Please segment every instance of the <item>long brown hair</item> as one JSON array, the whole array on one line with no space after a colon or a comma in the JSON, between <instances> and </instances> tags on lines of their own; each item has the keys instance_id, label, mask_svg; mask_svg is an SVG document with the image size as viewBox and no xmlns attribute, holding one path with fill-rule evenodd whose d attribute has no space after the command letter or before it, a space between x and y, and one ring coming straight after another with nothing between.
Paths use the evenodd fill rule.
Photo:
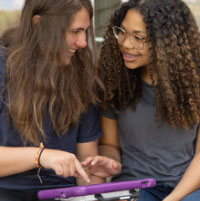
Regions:
<instances>
[{"instance_id":1,"label":"long brown hair","mask_svg":"<svg viewBox=\"0 0 200 201\"><path fill-rule=\"evenodd\" d=\"M62 135L70 128L68 127L75 124L79 121L80 114L86 111L89 104L91 103L95 104L98 99L95 92L97 86L102 86L98 78L94 61L94 42L92 22L93 11L90 0L26 0L22 12L20 26L15 30L14 39L12 39L14 45L9 48L9 56L6 65L6 84L5 88L7 96L8 113L12 122L19 132L24 143L29 142L36 145L40 142L41 138L45 139L44 122L49 112L51 119L53 128L58 135ZM64 63L66 56L67 45L66 43L65 34L70 24L75 13L84 7L87 9L90 15L91 21L91 25L87 32L87 38L89 46L83 49L78 50L72 58L71 64L67 66ZM34 27L32 23L32 17L36 15L41 15L39 23Z\"/></svg>"},{"instance_id":2,"label":"long brown hair","mask_svg":"<svg viewBox=\"0 0 200 201\"><path fill-rule=\"evenodd\" d=\"M153 83L153 87L155 94L156 113L155 120L163 123L167 123L174 128L180 126L187 129L187 128L199 123L200 115L200 36L196 22L188 6L182 0L131 0L122 4L120 8L115 11L105 32L105 40L103 44L99 61L99 71L106 88L106 93L104 97L104 103L103 107L113 108L122 110L131 105L133 106L133 112L141 93L141 84L142 68L131 70L125 67L121 53L119 49L117 41L114 36L112 30L112 26L120 26L128 10L133 9L140 12L146 24L147 34L149 40L148 44L150 53L148 69ZM157 84L154 83L153 76L153 72L156 72L158 76Z\"/></svg>"}]
</instances>

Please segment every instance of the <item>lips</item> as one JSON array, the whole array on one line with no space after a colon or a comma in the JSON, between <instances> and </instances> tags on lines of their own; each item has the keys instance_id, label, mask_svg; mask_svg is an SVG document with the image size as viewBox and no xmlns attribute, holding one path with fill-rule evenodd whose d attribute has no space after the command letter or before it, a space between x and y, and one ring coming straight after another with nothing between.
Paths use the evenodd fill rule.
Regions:
<instances>
[{"instance_id":1,"label":"lips","mask_svg":"<svg viewBox=\"0 0 200 201\"><path fill-rule=\"evenodd\" d=\"M135 55L124 53L123 56L130 58L132 58L137 57Z\"/></svg>"},{"instance_id":2,"label":"lips","mask_svg":"<svg viewBox=\"0 0 200 201\"><path fill-rule=\"evenodd\" d=\"M69 49L69 52L73 54L74 54L76 50L74 49Z\"/></svg>"},{"instance_id":3,"label":"lips","mask_svg":"<svg viewBox=\"0 0 200 201\"><path fill-rule=\"evenodd\" d=\"M74 56L74 55L76 51L75 49L68 49L67 56L70 57Z\"/></svg>"},{"instance_id":4,"label":"lips","mask_svg":"<svg viewBox=\"0 0 200 201\"><path fill-rule=\"evenodd\" d=\"M140 55L131 54L123 52L122 55L123 53L123 59L126 61L135 61L139 56Z\"/></svg>"}]
</instances>

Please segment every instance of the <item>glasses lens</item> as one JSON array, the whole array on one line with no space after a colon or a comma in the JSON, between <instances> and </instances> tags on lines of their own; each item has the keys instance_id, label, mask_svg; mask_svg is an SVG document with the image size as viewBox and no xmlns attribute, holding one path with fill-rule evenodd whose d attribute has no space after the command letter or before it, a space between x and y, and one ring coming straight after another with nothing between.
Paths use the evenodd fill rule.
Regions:
<instances>
[{"instance_id":1,"label":"glasses lens","mask_svg":"<svg viewBox=\"0 0 200 201\"><path fill-rule=\"evenodd\" d=\"M144 38L140 36L136 35L135 36L131 36L132 38L132 40L136 48L140 50L141 49L143 49L144 45Z\"/></svg>"},{"instance_id":2,"label":"glasses lens","mask_svg":"<svg viewBox=\"0 0 200 201\"><path fill-rule=\"evenodd\" d=\"M123 42L128 35L128 39L129 38L131 44L133 44L134 48L138 49L139 50L143 49L144 47L144 38L138 35L134 35L126 33L126 31L119 27L115 26L111 29L113 29L113 32L115 37L118 41Z\"/></svg>"},{"instance_id":3,"label":"glasses lens","mask_svg":"<svg viewBox=\"0 0 200 201\"><path fill-rule=\"evenodd\" d=\"M124 35L126 35L124 30L116 26L114 26L113 29L114 36L117 37L115 38L121 42L124 41L124 40L126 36Z\"/></svg>"}]
</instances>

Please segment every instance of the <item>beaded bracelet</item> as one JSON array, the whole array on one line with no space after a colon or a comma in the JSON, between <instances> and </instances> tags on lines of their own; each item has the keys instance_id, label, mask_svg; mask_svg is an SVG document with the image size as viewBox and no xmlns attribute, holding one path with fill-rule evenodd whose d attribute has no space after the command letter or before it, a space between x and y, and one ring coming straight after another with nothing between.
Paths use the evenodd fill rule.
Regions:
<instances>
[{"instance_id":1,"label":"beaded bracelet","mask_svg":"<svg viewBox=\"0 0 200 201\"><path fill-rule=\"evenodd\" d=\"M40 143L40 145L39 149L36 153L35 160L35 166L36 168L40 168L41 167L40 160L41 155L44 149L44 147L43 143Z\"/></svg>"}]
</instances>

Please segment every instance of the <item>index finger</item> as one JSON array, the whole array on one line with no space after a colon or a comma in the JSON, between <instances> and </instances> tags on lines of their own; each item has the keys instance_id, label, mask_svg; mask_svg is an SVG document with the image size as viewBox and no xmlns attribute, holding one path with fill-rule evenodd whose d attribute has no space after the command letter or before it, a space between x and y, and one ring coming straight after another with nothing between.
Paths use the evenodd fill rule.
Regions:
<instances>
[{"instance_id":1,"label":"index finger","mask_svg":"<svg viewBox=\"0 0 200 201\"><path fill-rule=\"evenodd\" d=\"M85 170L83 168L79 161L76 159L75 162L75 166L76 170L81 177L87 182L89 183L90 181L89 177Z\"/></svg>"}]
</instances>

